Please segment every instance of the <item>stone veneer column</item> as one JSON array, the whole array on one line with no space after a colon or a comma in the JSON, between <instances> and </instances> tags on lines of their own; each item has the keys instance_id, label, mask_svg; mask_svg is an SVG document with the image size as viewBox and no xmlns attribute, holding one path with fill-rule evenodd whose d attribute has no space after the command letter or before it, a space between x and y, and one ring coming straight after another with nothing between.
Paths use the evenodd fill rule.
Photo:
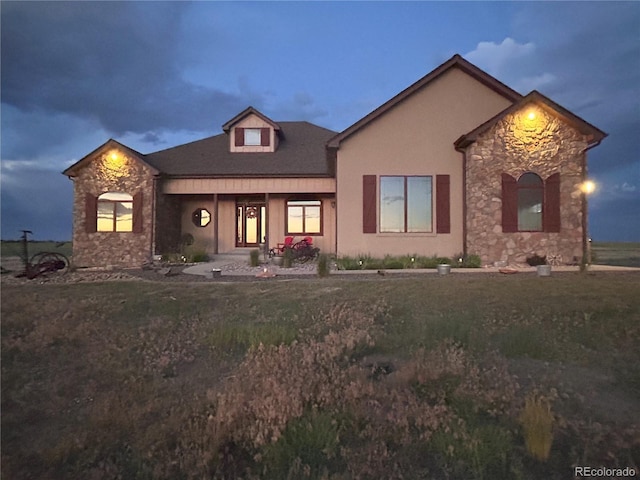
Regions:
<instances>
[{"instance_id":1,"label":"stone veneer column","mask_svg":"<svg viewBox=\"0 0 640 480\"><path fill-rule=\"evenodd\" d=\"M84 267L100 267L117 266L136 267L151 259L152 251L152 220L154 200L154 176L149 167L139 160L129 157L120 151L109 151L101 154L81 168L74 179L73 236L73 265ZM142 203L143 227L141 233L125 232L101 232L87 233L85 209L86 193L96 197L106 192L123 192L135 196L139 191L143 193ZM111 156L115 153L116 157Z\"/></svg>"},{"instance_id":2,"label":"stone veneer column","mask_svg":"<svg viewBox=\"0 0 640 480\"><path fill-rule=\"evenodd\" d=\"M575 129L543 109L529 105L501 120L478 138L466 151L466 201L467 253L480 255L484 263L499 261L522 264L529 255L561 255L563 263L579 261L582 255L581 185L587 145L587 139ZM545 181L551 174L560 173L561 229L559 233L531 232L503 233L501 223L502 215L501 176L503 172L517 178L525 172L537 173Z\"/></svg>"}]
</instances>

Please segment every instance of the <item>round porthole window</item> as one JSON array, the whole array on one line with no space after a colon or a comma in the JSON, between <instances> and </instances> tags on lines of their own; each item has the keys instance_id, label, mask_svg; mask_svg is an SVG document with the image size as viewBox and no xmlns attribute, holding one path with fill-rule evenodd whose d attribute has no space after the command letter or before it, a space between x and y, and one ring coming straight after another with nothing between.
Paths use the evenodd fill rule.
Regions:
<instances>
[{"instance_id":1,"label":"round porthole window","mask_svg":"<svg viewBox=\"0 0 640 480\"><path fill-rule=\"evenodd\" d=\"M202 208L198 208L193 212L192 216L192 220L194 224L198 227L204 227L208 225L211 221L211 216L210 212L206 209Z\"/></svg>"}]
</instances>

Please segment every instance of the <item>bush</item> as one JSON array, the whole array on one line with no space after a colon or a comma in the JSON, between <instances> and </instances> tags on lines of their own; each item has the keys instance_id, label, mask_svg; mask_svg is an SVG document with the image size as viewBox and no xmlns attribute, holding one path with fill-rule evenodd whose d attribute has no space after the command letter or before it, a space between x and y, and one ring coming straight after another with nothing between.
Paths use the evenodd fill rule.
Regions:
<instances>
[{"instance_id":1,"label":"bush","mask_svg":"<svg viewBox=\"0 0 640 480\"><path fill-rule=\"evenodd\" d=\"M546 398L533 394L529 394L525 400L525 406L520 418L523 427L527 451L537 460L544 461L548 459L553 439L553 426L554 420L549 402Z\"/></svg>"},{"instance_id":2,"label":"bush","mask_svg":"<svg viewBox=\"0 0 640 480\"><path fill-rule=\"evenodd\" d=\"M251 267L255 267L259 266L260 262L260 251L259 249L255 249L250 251L250 265Z\"/></svg>"},{"instance_id":3,"label":"bush","mask_svg":"<svg viewBox=\"0 0 640 480\"><path fill-rule=\"evenodd\" d=\"M195 252L191 254L191 262L197 263L208 262L210 259L208 255L204 252Z\"/></svg>"},{"instance_id":4,"label":"bush","mask_svg":"<svg viewBox=\"0 0 640 480\"><path fill-rule=\"evenodd\" d=\"M545 265L547 263L546 260L546 256L540 256L536 254L533 255L526 258L526 263L531 266Z\"/></svg>"},{"instance_id":5,"label":"bush","mask_svg":"<svg viewBox=\"0 0 640 480\"><path fill-rule=\"evenodd\" d=\"M323 277L327 277L330 273L330 263L329 265L330 260L329 256L325 254L321 254L318 258L317 268L317 272L318 276Z\"/></svg>"},{"instance_id":6,"label":"bush","mask_svg":"<svg viewBox=\"0 0 640 480\"><path fill-rule=\"evenodd\" d=\"M471 254L466 255L462 253L454 255L455 261L456 259L454 267L469 268L480 268L482 265L482 261L479 255Z\"/></svg>"},{"instance_id":7,"label":"bush","mask_svg":"<svg viewBox=\"0 0 640 480\"><path fill-rule=\"evenodd\" d=\"M293 257L293 251L289 248L285 248L283 254L281 261L281 266L284 268L290 268L292 267Z\"/></svg>"}]
</instances>

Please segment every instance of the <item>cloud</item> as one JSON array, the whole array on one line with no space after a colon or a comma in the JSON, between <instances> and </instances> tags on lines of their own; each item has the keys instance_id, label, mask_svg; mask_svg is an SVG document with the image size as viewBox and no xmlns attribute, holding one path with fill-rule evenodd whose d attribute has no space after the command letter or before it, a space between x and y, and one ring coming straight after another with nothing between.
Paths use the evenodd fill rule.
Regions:
<instances>
[{"instance_id":1,"label":"cloud","mask_svg":"<svg viewBox=\"0 0 640 480\"><path fill-rule=\"evenodd\" d=\"M514 89L524 94L531 92L533 90L539 90L548 85L552 84L556 80L556 76L552 74L547 72L536 76L529 77L525 77L516 82L513 86Z\"/></svg>"},{"instance_id":2,"label":"cloud","mask_svg":"<svg viewBox=\"0 0 640 480\"><path fill-rule=\"evenodd\" d=\"M474 50L464 55L464 58L486 70L490 74L498 77L517 59L528 56L534 52L536 48L534 43L531 42L520 44L511 38L507 37L499 44L492 42L479 42Z\"/></svg>"},{"instance_id":3,"label":"cloud","mask_svg":"<svg viewBox=\"0 0 640 480\"><path fill-rule=\"evenodd\" d=\"M133 2L14 2L3 4L2 23L2 103L23 114L38 112L51 115L62 115L94 123L114 137L127 133L152 134L167 130L204 131L221 124L247 105L242 92L197 85L183 79L181 61L176 51L180 42L181 18L190 5L176 2L146 4ZM36 140L33 149L40 143L51 144L51 139Z\"/></svg>"},{"instance_id":4,"label":"cloud","mask_svg":"<svg viewBox=\"0 0 640 480\"><path fill-rule=\"evenodd\" d=\"M266 108L269 109L268 115L275 120L305 120L314 123L319 123L319 119L327 117L328 113L327 109L318 105L313 97L308 92L296 92L291 98L280 101L268 102ZM268 104L273 103L273 105Z\"/></svg>"},{"instance_id":5,"label":"cloud","mask_svg":"<svg viewBox=\"0 0 640 480\"><path fill-rule=\"evenodd\" d=\"M1 179L2 195L2 201L0 207L2 222L2 239L18 239L21 229L27 229L34 232L34 239L41 240L71 240L72 211L71 207L73 199L73 184L69 179L57 172L35 168L6 170L3 161L3 171Z\"/></svg>"}]
</instances>

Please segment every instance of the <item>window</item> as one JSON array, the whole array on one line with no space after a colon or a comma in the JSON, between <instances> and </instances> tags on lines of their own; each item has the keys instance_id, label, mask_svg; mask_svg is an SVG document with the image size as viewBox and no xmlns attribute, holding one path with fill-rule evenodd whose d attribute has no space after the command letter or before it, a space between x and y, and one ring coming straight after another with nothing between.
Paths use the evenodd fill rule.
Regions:
<instances>
[{"instance_id":1,"label":"window","mask_svg":"<svg viewBox=\"0 0 640 480\"><path fill-rule=\"evenodd\" d=\"M211 216L210 212L206 209L202 208L198 208L193 212L192 216L192 220L194 224L198 227L206 227L211 221Z\"/></svg>"},{"instance_id":2,"label":"window","mask_svg":"<svg viewBox=\"0 0 640 480\"><path fill-rule=\"evenodd\" d=\"M542 180L536 173L524 173L517 181L518 199L518 231L542 231L543 227L542 217L543 213L544 191L544 186Z\"/></svg>"},{"instance_id":3,"label":"window","mask_svg":"<svg viewBox=\"0 0 640 480\"><path fill-rule=\"evenodd\" d=\"M287 203L287 234L321 234L322 230L322 206L320 200L289 200Z\"/></svg>"},{"instance_id":4,"label":"window","mask_svg":"<svg viewBox=\"0 0 640 480\"><path fill-rule=\"evenodd\" d=\"M561 226L560 196L560 174L556 173L550 176L543 182L542 178L533 172L525 172L518 180L506 173L502 173L502 226L503 232L533 231L560 232Z\"/></svg>"},{"instance_id":5,"label":"window","mask_svg":"<svg viewBox=\"0 0 640 480\"><path fill-rule=\"evenodd\" d=\"M127 193L115 192L108 192L99 196L97 200L97 232L133 232L133 197Z\"/></svg>"},{"instance_id":6,"label":"window","mask_svg":"<svg viewBox=\"0 0 640 480\"><path fill-rule=\"evenodd\" d=\"M261 146L265 147L270 145L271 130L269 127L253 128L236 127L234 135L234 143L236 147L249 146Z\"/></svg>"},{"instance_id":7,"label":"window","mask_svg":"<svg viewBox=\"0 0 640 480\"><path fill-rule=\"evenodd\" d=\"M261 145L261 129L257 128L244 128L244 146L257 146Z\"/></svg>"},{"instance_id":8,"label":"window","mask_svg":"<svg viewBox=\"0 0 640 480\"><path fill-rule=\"evenodd\" d=\"M432 231L432 176L381 176L380 181L380 232L387 233L424 233Z\"/></svg>"}]
</instances>

